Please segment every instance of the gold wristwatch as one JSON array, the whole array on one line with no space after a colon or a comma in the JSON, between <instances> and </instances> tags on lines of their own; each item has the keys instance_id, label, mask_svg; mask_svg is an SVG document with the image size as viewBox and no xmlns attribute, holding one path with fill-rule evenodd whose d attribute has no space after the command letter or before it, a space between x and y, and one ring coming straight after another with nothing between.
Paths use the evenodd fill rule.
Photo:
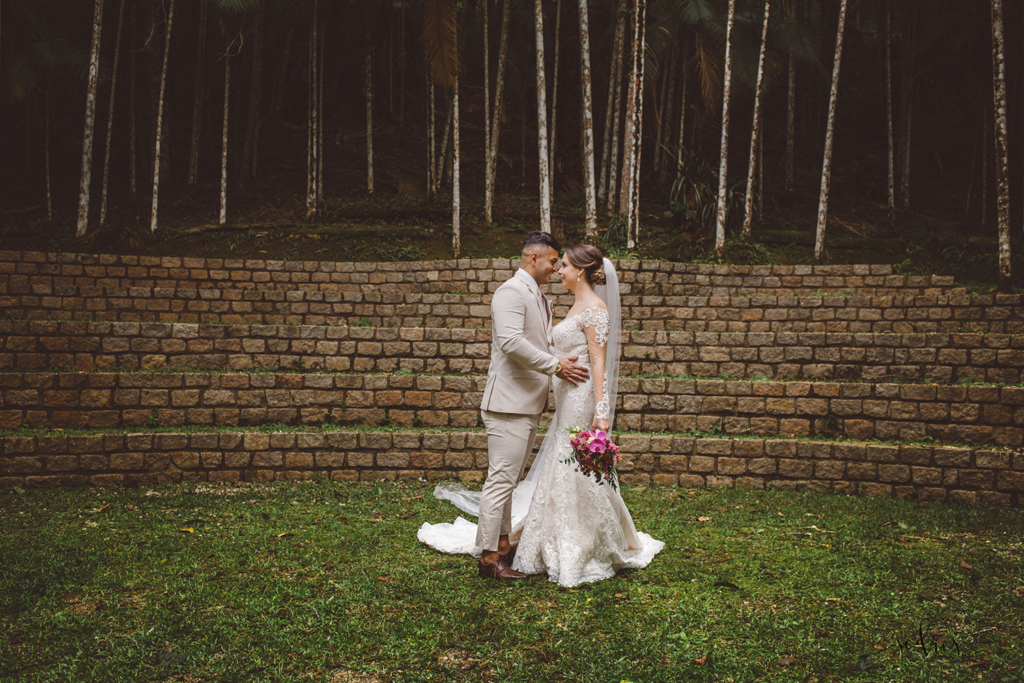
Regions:
<instances>
[{"instance_id":1,"label":"gold wristwatch","mask_svg":"<svg viewBox=\"0 0 1024 683\"><path fill-rule=\"evenodd\" d=\"M556 375L560 374L562 370L562 365L560 361L558 361L555 370L553 374Z\"/></svg>"}]
</instances>

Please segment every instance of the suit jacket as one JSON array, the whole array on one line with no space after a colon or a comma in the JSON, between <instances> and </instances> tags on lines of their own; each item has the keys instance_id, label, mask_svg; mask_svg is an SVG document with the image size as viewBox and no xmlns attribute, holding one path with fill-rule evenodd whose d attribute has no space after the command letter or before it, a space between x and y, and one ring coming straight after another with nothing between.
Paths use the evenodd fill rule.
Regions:
<instances>
[{"instance_id":1,"label":"suit jacket","mask_svg":"<svg viewBox=\"0 0 1024 683\"><path fill-rule=\"evenodd\" d=\"M545 298L546 312L537 297L539 287L534 278L520 268L513 277L501 285L494 293L491 305L492 327L492 352L487 381L481 404L483 410L498 412L524 414L540 414L546 409L550 388L550 380L559 362L553 352L550 302Z\"/></svg>"}]
</instances>

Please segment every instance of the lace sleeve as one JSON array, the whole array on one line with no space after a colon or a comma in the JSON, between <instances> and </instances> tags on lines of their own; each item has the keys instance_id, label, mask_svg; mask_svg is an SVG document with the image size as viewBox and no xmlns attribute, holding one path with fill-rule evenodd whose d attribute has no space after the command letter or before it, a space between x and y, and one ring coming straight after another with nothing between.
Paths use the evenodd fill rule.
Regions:
<instances>
[{"instance_id":1,"label":"lace sleeve","mask_svg":"<svg viewBox=\"0 0 1024 683\"><path fill-rule=\"evenodd\" d=\"M607 310L596 306L586 309L580 316L580 323L583 328L594 326L596 335L596 341L599 347L606 348L609 331L609 314Z\"/></svg>"},{"instance_id":2,"label":"lace sleeve","mask_svg":"<svg viewBox=\"0 0 1024 683\"><path fill-rule=\"evenodd\" d=\"M599 385L596 377L594 382L596 403L595 412L595 418L605 420L609 418L610 408L608 397L607 375L605 371L605 353L609 334L610 322L608 310L598 307L590 307L580 315L580 324L586 333L587 328L593 328L593 340L588 333L588 341L591 345L591 358L595 374L601 375L600 390L596 389Z\"/></svg>"}]
</instances>

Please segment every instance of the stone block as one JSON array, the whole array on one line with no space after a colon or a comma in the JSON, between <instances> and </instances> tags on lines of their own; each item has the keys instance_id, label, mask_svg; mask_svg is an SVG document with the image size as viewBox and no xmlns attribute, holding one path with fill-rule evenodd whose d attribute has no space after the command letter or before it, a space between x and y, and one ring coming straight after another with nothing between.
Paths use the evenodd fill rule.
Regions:
<instances>
[{"instance_id":1,"label":"stone block","mask_svg":"<svg viewBox=\"0 0 1024 683\"><path fill-rule=\"evenodd\" d=\"M878 475L878 465L873 462L851 462L847 464L847 479L859 481L864 481L875 480Z\"/></svg>"},{"instance_id":2,"label":"stone block","mask_svg":"<svg viewBox=\"0 0 1024 683\"><path fill-rule=\"evenodd\" d=\"M814 467L814 463L802 460L782 459L779 461L778 472L779 475L792 478L809 478L813 476Z\"/></svg>"}]
</instances>

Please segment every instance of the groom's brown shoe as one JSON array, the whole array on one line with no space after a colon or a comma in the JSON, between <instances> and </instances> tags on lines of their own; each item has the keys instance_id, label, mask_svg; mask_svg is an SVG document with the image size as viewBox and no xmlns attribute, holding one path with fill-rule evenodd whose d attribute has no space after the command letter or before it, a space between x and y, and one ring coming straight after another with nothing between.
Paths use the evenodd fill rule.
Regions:
<instances>
[{"instance_id":1,"label":"groom's brown shoe","mask_svg":"<svg viewBox=\"0 0 1024 683\"><path fill-rule=\"evenodd\" d=\"M518 544L514 545L511 545L510 549L504 554L499 556L499 557L504 563L510 567L513 565L513 561L517 552Z\"/></svg>"},{"instance_id":2,"label":"groom's brown shoe","mask_svg":"<svg viewBox=\"0 0 1024 683\"><path fill-rule=\"evenodd\" d=\"M485 564L481 561L478 562L478 575L482 578L505 579L524 579L529 577L527 575L513 569L503 561L503 558L499 556L492 564Z\"/></svg>"}]
</instances>

